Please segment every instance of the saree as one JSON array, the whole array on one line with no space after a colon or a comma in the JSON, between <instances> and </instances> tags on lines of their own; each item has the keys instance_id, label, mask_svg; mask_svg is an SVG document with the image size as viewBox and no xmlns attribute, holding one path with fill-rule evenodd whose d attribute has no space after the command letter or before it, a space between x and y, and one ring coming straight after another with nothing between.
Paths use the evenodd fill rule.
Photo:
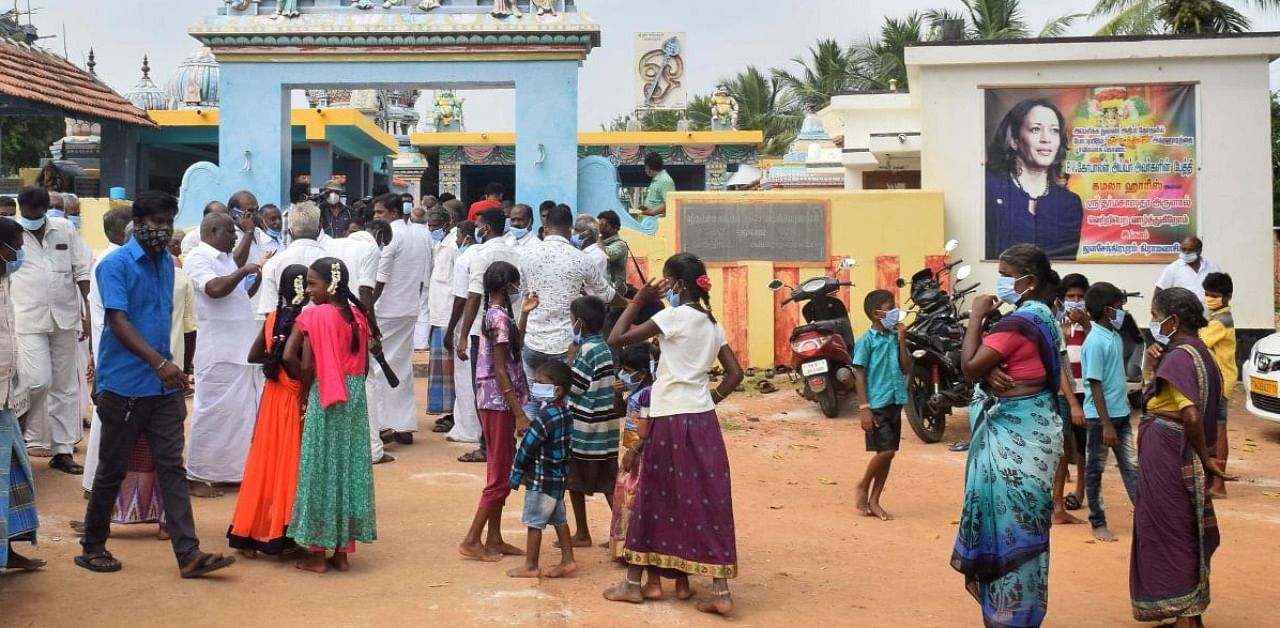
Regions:
<instances>
[{"instance_id":1,"label":"saree","mask_svg":"<svg viewBox=\"0 0 1280 628\"><path fill-rule=\"evenodd\" d=\"M0 572L8 566L9 541L28 541L34 545L37 540L36 532L38 525L33 478L17 416L10 408L0 409L0 532L4 532L4 538L0 540Z\"/></svg>"},{"instance_id":2,"label":"saree","mask_svg":"<svg viewBox=\"0 0 1280 628\"><path fill-rule=\"evenodd\" d=\"M950 565L964 575L966 588L980 604L986 627L1040 626L1046 616L1048 596L1049 536L1053 506L1052 485L1063 444L1063 431L1055 394L1057 377L1046 378L1055 385L1031 396L997 398L978 387L969 409L971 437L966 469L963 508ZM997 324L993 332L1013 331L1037 343L1048 374L1059 373L1058 331L1046 306L1032 300Z\"/></svg>"},{"instance_id":3,"label":"saree","mask_svg":"<svg viewBox=\"0 0 1280 628\"><path fill-rule=\"evenodd\" d=\"M1138 428L1138 475L1130 569L1131 602L1135 619L1143 622L1202 615L1210 603L1209 575L1211 558L1221 541L1213 506L1206 484L1206 475L1182 424L1153 414L1145 414ZM1163 386L1173 386L1200 410L1207 449L1211 452L1216 442L1218 404L1222 403L1220 374L1211 355L1198 339L1179 339L1168 346L1144 395L1144 406Z\"/></svg>"}]
</instances>

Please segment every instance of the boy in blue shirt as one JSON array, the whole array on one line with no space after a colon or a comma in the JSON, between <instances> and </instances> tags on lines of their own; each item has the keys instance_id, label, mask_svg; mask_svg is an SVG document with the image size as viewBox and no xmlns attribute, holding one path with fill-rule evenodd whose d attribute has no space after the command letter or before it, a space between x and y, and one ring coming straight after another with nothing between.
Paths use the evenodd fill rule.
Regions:
<instances>
[{"instance_id":1,"label":"boy in blue shirt","mask_svg":"<svg viewBox=\"0 0 1280 628\"><path fill-rule=\"evenodd\" d=\"M528 530L524 565L507 571L509 577L536 578L541 577L556 578L569 576L577 570L564 502L564 494L569 475L572 420L566 405L566 398L573 381L573 374L568 365L550 360L537 369L530 390L531 398L544 405L532 418L522 437L514 457L509 483L513 492L523 485L526 489L522 520ZM548 526L553 526L560 543L561 563L545 572L539 568L540 552L543 530Z\"/></svg>"},{"instance_id":2,"label":"boy in blue shirt","mask_svg":"<svg viewBox=\"0 0 1280 628\"><path fill-rule=\"evenodd\" d=\"M868 464L863 478L857 486L857 509L865 515L877 517L885 521L894 519L879 503L893 459L899 447L901 432L901 412L908 398L905 375L910 363L906 350L905 326L901 325L903 314L895 305L894 295L886 290L874 290L864 298L864 312L873 323L871 327L856 343L853 358L862 429L866 432L866 450L876 454Z\"/></svg>"},{"instance_id":3,"label":"boy in blue shirt","mask_svg":"<svg viewBox=\"0 0 1280 628\"><path fill-rule=\"evenodd\" d=\"M1087 424L1087 453L1085 485L1090 512L1089 518L1095 539L1112 543L1118 539L1107 527L1100 486L1109 450L1114 450L1121 470L1122 479L1131 502L1135 499L1137 464L1130 417L1123 351L1123 342L1118 332L1127 315L1124 309L1126 298L1123 292L1112 284L1101 282L1090 287L1085 298L1086 308L1092 320L1091 330L1085 340L1081 351L1082 373L1085 384L1084 412Z\"/></svg>"}]
</instances>

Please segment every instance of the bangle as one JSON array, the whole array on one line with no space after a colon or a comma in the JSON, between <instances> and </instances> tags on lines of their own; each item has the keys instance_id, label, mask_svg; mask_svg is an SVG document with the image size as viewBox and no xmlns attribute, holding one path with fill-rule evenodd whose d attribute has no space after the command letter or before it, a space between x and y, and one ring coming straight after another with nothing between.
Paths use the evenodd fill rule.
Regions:
<instances>
[{"instance_id":1,"label":"bangle","mask_svg":"<svg viewBox=\"0 0 1280 628\"><path fill-rule=\"evenodd\" d=\"M506 394L510 394L512 393L512 389L508 388L506 389L502 389L500 392L505 395Z\"/></svg>"},{"instance_id":2,"label":"bangle","mask_svg":"<svg viewBox=\"0 0 1280 628\"><path fill-rule=\"evenodd\" d=\"M865 403L858 405L858 410L868 410L872 407L869 404Z\"/></svg>"},{"instance_id":3,"label":"bangle","mask_svg":"<svg viewBox=\"0 0 1280 628\"><path fill-rule=\"evenodd\" d=\"M718 403L722 401L726 398L719 390L712 390L711 395L714 403Z\"/></svg>"},{"instance_id":4,"label":"bangle","mask_svg":"<svg viewBox=\"0 0 1280 628\"><path fill-rule=\"evenodd\" d=\"M169 364L169 361L165 359L162 359L162 361L154 367L153 366L153 370L157 371L161 369L168 364Z\"/></svg>"}]
</instances>

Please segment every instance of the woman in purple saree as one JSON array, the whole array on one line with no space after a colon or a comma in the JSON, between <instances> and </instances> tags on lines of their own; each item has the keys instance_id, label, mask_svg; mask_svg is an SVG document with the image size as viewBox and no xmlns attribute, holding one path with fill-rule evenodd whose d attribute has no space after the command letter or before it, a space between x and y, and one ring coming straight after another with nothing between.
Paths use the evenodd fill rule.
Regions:
<instances>
[{"instance_id":1,"label":"woman in purple saree","mask_svg":"<svg viewBox=\"0 0 1280 628\"><path fill-rule=\"evenodd\" d=\"M1186 628L1202 626L1201 617L1210 603L1209 575L1210 561L1220 539L1212 502L1206 488L1206 476L1229 478L1209 455L1216 442L1216 422L1202 417L1217 417L1221 394L1221 377L1211 354L1198 338L1198 330L1207 324L1199 298L1185 289L1173 288L1161 291L1153 298L1151 332L1157 342L1148 352L1149 359L1157 360L1152 379L1144 393L1144 413L1138 432L1138 476L1130 575L1131 600L1135 618L1142 622L1176 618L1175 627Z\"/></svg>"}]
</instances>

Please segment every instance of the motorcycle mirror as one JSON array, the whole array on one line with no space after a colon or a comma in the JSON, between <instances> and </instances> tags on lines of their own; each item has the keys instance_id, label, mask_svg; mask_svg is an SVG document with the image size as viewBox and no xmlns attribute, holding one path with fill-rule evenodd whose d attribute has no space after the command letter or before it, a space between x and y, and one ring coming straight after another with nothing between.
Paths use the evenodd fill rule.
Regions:
<instances>
[{"instance_id":1,"label":"motorcycle mirror","mask_svg":"<svg viewBox=\"0 0 1280 628\"><path fill-rule=\"evenodd\" d=\"M852 258L843 258L839 264L839 268L842 270L850 270L856 266L856 261Z\"/></svg>"},{"instance_id":2,"label":"motorcycle mirror","mask_svg":"<svg viewBox=\"0 0 1280 628\"><path fill-rule=\"evenodd\" d=\"M952 239L947 241L944 247L945 253L950 253L957 249L959 245L958 240Z\"/></svg>"},{"instance_id":3,"label":"motorcycle mirror","mask_svg":"<svg viewBox=\"0 0 1280 628\"><path fill-rule=\"evenodd\" d=\"M958 281L962 281L967 278L971 274L972 270L971 266L965 265L959 268L953 277Z\"/></svg>"},{"instance_id":4,"label":"motorcycle mirror","mask_svg":"<svg viewBox=\"0 0 1280 628\"><path fill-rule=\"evenodd\" d=\"M907 282L903 279L900 276L895 282L897 287L899 288L903 288L907 286Z\"/></svg>"},{"instance_id":5,"label":"motorcycle mirror","mask_svg":"<svg viewBox=\"0 0 1280 628\"><path fill-rule=\"evenodd\" d=\"M771 291L777 291L781 289L785 286L784 282L779 279L775 279L770 281L767 287Z\"/></svg>"}]
</instances>

